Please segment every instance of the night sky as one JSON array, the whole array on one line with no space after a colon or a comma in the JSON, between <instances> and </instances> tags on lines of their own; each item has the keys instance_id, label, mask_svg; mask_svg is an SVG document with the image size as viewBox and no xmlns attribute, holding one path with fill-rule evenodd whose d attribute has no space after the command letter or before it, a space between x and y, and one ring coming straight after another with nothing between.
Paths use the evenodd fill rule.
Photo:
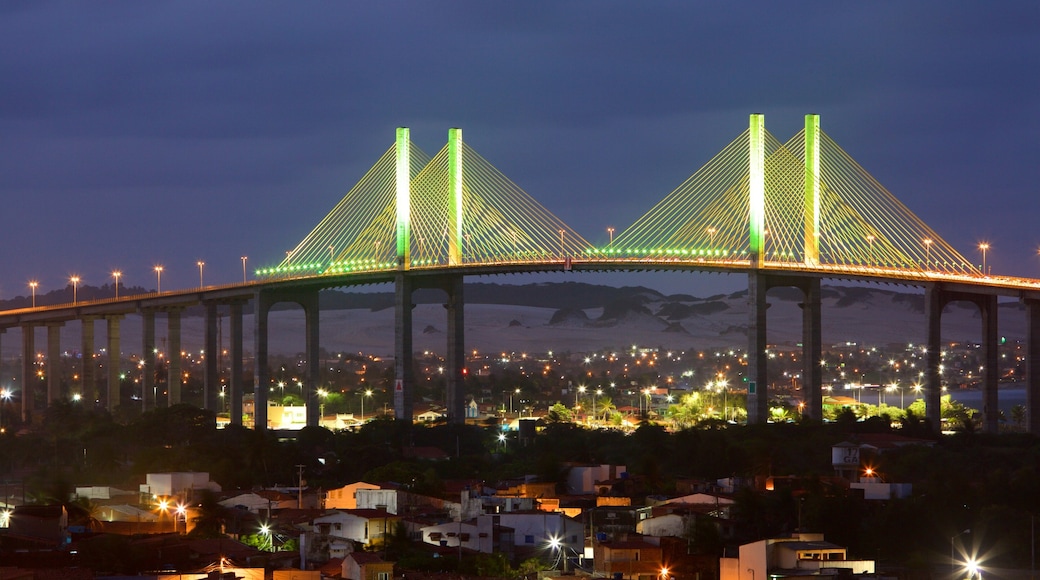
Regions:
<instances>
[{"instance_id":1,"label":"night sky","mask_svg":"<svg viewBox=\"0 0 1040 580\"><path fill-rule=\"evenodd\" d=\"M431 155L441 148L449 127L462 127L466 143L593 243L604 243L608 225L622 231L746 128L749 113L764 113L768 130L783 142L802 128L804 114L819 113L823 129L898 198L964 255L978 259L977 243L990 242L988 260L994 274L1040 276L1040 161L1040 2L922 2L405 2L7 1L0 4L0 299L29 294L28 280L38 279L41 293L66 286L73 273L92 286L110 283L112 269L124 271L123 284L155 288L154 265L164 265L163 290L198 285L197 260L205 260L206 284L241 280L241 256L248 255L250 269L279 262L393 143L395 127L410 126L414 143ZM702 294L724 277L666 278L632 274L583 278ZM533 280L518 275L497 280L522 284ZM729 282L740 288L746 279L731 275Z\"/></svg>"}]
</instances>

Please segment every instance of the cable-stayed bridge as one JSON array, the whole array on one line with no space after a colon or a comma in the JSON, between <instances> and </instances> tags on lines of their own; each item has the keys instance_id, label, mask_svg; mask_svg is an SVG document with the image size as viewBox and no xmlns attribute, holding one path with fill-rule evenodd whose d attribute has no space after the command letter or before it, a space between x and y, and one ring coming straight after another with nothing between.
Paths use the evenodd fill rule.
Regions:
<instances>
[{"instance_id":1,"label":"cable-stayed bridge","mask_svg":"<svg viewBox=\"0 0 1040 580\"><path fill-rule=\"evenodd\" d=\"M172 352L179 352L180 310L199 303L206 305L206 353L215 352L217 309L231 310L231 422L242 423L242 306L253 300L255 351L254 374L255 426L267 425L267 320L271 307L278 302L298 302L306 313L308 424L317 424L318 291L326 288L392 282L395 286L395 415L401 419L412 417L412 352L411 295L416 288L437 288L446 292L448 316L448 403L450 420L463 421L462 381L465 368L463 277L520 272L690 270L747 274L749 280L748 415L751 422L764 422L767 416L766 291L775 286L795 286L804 291L803 352L808 417L822 417L820 354L820 282L822 278L900 283L925 287L928 320L926 414L938 429L941 382L939 367L941 312L950 301L965 300L978 304L983 322L985 372L984 427L992 432L997 426L997 296L1013 296L1025 301L1029 318L1028 411L1030 430L1040 434L1040 280L991 275L985 262L986 246L981 246L982 264L972 263L912 213L821 130L818 116L807 115L804 129L783 143L766 131L762 115L751 115L749 128L630 226L617 232L612 227L606 244L591 244L464 143L460 129L450 129L447 145L430 157L411 142L408 128L398 128L395 142L319 224L279 262L258 269L254 280L222 287L208 287L0 313L0 329L22 327L24 385L31 383L35 327L48 327L48 359L61 349L56 327L69 320L83 321L83 353L94 352L94 321L105 318L110 352L119 353L119 320L128 313L141 313L144 326L144 406L150 405L156 313L166 313ZM218 380L215 356L206 356L206 406L215 410ZM118 398L118 365L109 365L108 393L95 397L111 407ZM170 360L169 403L180 401L179 361ZM48 380L46 401L59 397L57 384ZM31 397L22 397L23 416L32 412ZM93 380L93 370L84 369L84 385Z\"/></svg>"}]
</instances>

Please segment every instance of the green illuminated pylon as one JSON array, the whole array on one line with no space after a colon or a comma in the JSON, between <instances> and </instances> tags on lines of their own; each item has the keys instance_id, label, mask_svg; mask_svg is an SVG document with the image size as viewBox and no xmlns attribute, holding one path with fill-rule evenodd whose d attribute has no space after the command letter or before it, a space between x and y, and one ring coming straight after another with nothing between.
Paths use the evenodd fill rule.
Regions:
<instances>
[{"instance_id":1,"label":"green illuminated pylon","mask_svg":"<svg viewBox=\"0 0 1040 580\"><path fill-rule=\"evenodd\" d=\"M449 172L449 193L448 208L449 216L448 224L451 229L448 233L448 265L458 265L462 263L463 243L463 185L462 172L463 168L462 157L462 129L453 127L449 132L448 154Z\"/></svg>"},{"instance_id":2,"label":"green illuminated pylon","mask_svg":"<svg viewBox=\"0 0 1040 580\"><path fill-rule=\"evenodd\" d=\"M805 149L805 185L804 228L804 260L807 266L819 265L820 257L819 251L820 245L820 159L819 130L819 115L805 115L804 145Z\"/></svg>"},{"instance_id":3,"label":"green illuminated pylon","mask_svg":"<svg viewBox=\"0 0 1040 580\"><path fill-rule=\"evenodd\" d=\"M764 115L753 113L750 117L749 130L749 240L751 265L755 267L764 261L765 182L764 161L765 154L764 139L765 130L764 125Z\"/></svg>"},{"instance_id":4,"label":"green illuminated pylon","mask_svg":"<svg viewBox=\"0 0 1040 580\"><path fill-rule=\"evenodd\" d=\"M396 215L396 250L398 266L404 269L408 269L410 264L410 135L409 128L399 127L396 134L396 165L395 169Z\"/></svg>"}]
</instances>

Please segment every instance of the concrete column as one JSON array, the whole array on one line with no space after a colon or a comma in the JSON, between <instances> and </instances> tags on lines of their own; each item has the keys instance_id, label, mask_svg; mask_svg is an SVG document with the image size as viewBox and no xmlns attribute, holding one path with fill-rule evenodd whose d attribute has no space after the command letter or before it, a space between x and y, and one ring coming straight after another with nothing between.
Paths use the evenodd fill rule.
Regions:
<instances>
[{"instance_id":1,"label":"concrete column","mask_svg":"<svg viewBox=\"0 0 1040 580\"><path fill-rule=\"evenodd\" d=\"M47 343L48 347L47 362L47 406L49 407L53 404L55 400L61 397L61 377L63 372L61 358L60 330L65 324L60 322L52 322L46 324L47 330Z\"/></svg>"},{"instance_id":2,"label":"concrete column","mask_svg":"<svg viewBox=\"0 0 1040 580\"><path fill-rule=\"evenodd\" d=\"M207 301L205 305L204 367L203 408L215 412L221 412L219 401L220 381L218 363L220 355L217 334L218 304L213 301Z\"/></svg>"},{"instance_id":3,"label":"concrete column","mask_svg":"<svg viewBox=\"0 0 1040 580\"><path fill-rule=\"evenodd\" d=\"M412 396L414 384L413 369L412 298L413 284L410 276L399 272L395 277L395 375L394 398L395 419L413 422L413 405Z\"/></svg>"},{"instance_id":4,"label":"concrete column","mask_svg":"<svg viewBox=\"0 0 1040 580\"><path fill-rule=\"evenodd\" d=\"M308 293L301 301L305 314L305 331L306 335L305 344L307 363L307 372L304 384L304 399L306 403L306 426L318 426L320 421L320 401L317 392L320 376L320 333L319 322L320 318L319 297L318 290Z\"/></svg>"},{"instance_id":5,"label":"concrete column","mask_svg":"<svg viewBox=\"0 0 1040 580\"><path fill-rule=\"evenodd\" d=\"M254 377L254 430L267 430L267 410L268 390L270 382L270 372L268 366L268 322L270 306L270 299L267 293L259 289L256 293L254 312L254 344L255 354Z\"/></svg>"},{"instance_id":6,"label":"concrete column","mask_svg":"<svg viewBox=\"0 0 1040 580\"><path fill-rule=\"evenodd\" d=\"M144 363L142 381L142 391L141 395L142 405L142 411L147 411L155 407L155 312L151 310L142 310L142 359Z\"/></svg>"},{"instance_id":7,"label":"concrete column","mask_svg":"<svg viewBox=\"0 0 1040 580\"><path fill-rule=\"evenodd\" d=\"M121 355L120 334L120 323L122 316L118 315L106 316L107 328L108 375L107 382L107 398L105 408L112 413L121 402L120 375L120 359Z\"/></svg>"},{"instance_id":8,"label":"concrete column","mask_svg":"<svg viewBox=\"0 0 1040 580\"><path fill-rule=\"evenodd\" d=\"M181 309L175 308L167 311L167 324L169 349L167 353L168 364L167 383L168 402L167 407L182 403L182 385L183 381L181 367Z\"/></svg>"},{"instance_id":9,"label":"concrete column","mask_svg":"<svg viewBox=\"0 0 1040 580\"><path fill-rule=\"evenodd\" d=\"M821 362L822 358L821 283L820 278L808 278L804 288L805 300L802 306L803 310L803 326L802 330L803 352L803 389L806 405L805 413L807 417L820 422L823 418L822 395L822 375Z\"/></svg>"},{"instance_id":10,"label":"concrete column","mask_svg":"<svg viewBox=\"0 0 1040 580\"><path fill-rule=\"evenodd\" d=\"M95 318L89 316L81 318L81 351L82 369L81 373L82 395L85 400L89 398L91 406L96 405L100 400L95 374L96 367L94 358L95 348Z\"/></svg>"},{"instance_id":11,"label":"concrete column","mask_svg":"<svg viewBox=\"0 0 1040 580\"><path fill-rule=\"evenodd\" d=\"M767 305L766 296L768 285L766 277L753 271L749 273L748 295L749 311L748 340L748 385L747 408L749 424L766 423L768 410L768 382L766 349L767 335Z\"/></svg>"},{"instance_id":12,"label":"concrete column","mask_svg":"<svg viewBox=\"0 0 1040 580\"><path fill-rule=\"evenodd\" d=\"M1027 385L1026 405L1027 411L1027 427L1029 432L1035 435L1040 435L1040 299L1025 299L1027 318L1027 342L1026 363Z\"/></svg>"},{"instance_id":13,"label":"concrete column","mask_svg":"<svg viewBox=\"0 0 1040 580\"><path fill-rule=\"evenodd\" d=\"M229 388L230 392L225 396L229 399L230 424L243 426L244 359L243 340L243 303L234 301L230 306L230 344L229 361L230 367Z\"/></svg>"},{"instance_id":14,"label":"concrete column","mask_svg":"<svg viewBox=\"0 0 1040 580\"><path fill-rule=\"evenodd\" d=\"M466 359L464 333L464 306L463 275L451 276L446 289L448 296L447 305L447 364L449 372L447 384L446 402L449 422L460 424L465 423L464 398L464 385L466 369Z\"/></svg>"},{"instance_id":15,"label":"concrete column","mask_svg":"<svg viewBox=\"0 0 1040 580\"><path fill-rule=\"evenodd\" d=\"M927 328L926 349L926 380L925 389L926 419L931 422L932 429L937 433L942 430L941 417L941 377L939 368L940 364L941 344L941 317L943 308L942 291L939 286L934 284L926 287L925 298L925 311Z\"/></svg>"},{"instance_id":16,"label":"concrete column","mask_svg":"<svg viewBox=\"0 0 1040 580\"><path fill-rule=\"evenodd\" d=\"M35 371L35 327L31 325L22 325L22 332L22 421L28 421L31 414L35 409L35 397L36 387L39 383Z\"/></svg>"},{"instance_id":17,"label":"concrete column","mask_svg":"<svg viewBox=\"0 0 1040 580\"><path fill-rule=\"evenodd\" d=\"M982 319L982 345L984 361L984 386L983 430L988 433L997 433L999 429L999 411L998 390L999 368L998 305L997 296L978 296L978 302Z\"/></svg>"}]
</instances>

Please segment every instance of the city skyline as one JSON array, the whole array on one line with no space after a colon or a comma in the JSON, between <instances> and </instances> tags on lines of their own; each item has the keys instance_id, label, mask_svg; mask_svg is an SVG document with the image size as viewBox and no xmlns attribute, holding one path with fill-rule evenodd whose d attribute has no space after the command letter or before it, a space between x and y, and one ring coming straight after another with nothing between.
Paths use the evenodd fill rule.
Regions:
<instances>
[{"instance_id":1,"label":"city skyline","mask_svg":"<svg viewBox=\"0 0 1040 580\"><path fill-rule=\"evenodd\" d=\"M229 5L111 6L101 9L55 5L6 7L1 63L8 81L0 91L0 186L10 220L0 232L5 268L0 297L28 296L34 279L42 292L79 283L102 287L120 270L123 285L168 289L239 281L245 255L248 270L274 264L313 227L393 141L394 127L410 126L417 145L430 152L440 149L449 127L463 127L467 143L591 242L627 227L746 128L748 113L765 113L767 129L783 140L798 131L805 113L820 113L823 128L888 189L965 256L981 260L977 244L990 243L988 262L995 273L1030 276L1040 274L1039 237L1031 231L1036 175L1034 136L1040 120L1033 104L1038 81L1022 73L1040 61L1034 6L1003 6L998 10L940 5L830 7L814 10L758 5L759 20L720 4L694 8L654 4L635 10L619 4L553 4L521 12L514 7L461 3L444 10L406 2L390 5L283 10ZM582 276L582 281L614 280L678 290L688 278ZM694 285L742 287L743 277L698 277Z\"/></svg>"}]
</instances>

